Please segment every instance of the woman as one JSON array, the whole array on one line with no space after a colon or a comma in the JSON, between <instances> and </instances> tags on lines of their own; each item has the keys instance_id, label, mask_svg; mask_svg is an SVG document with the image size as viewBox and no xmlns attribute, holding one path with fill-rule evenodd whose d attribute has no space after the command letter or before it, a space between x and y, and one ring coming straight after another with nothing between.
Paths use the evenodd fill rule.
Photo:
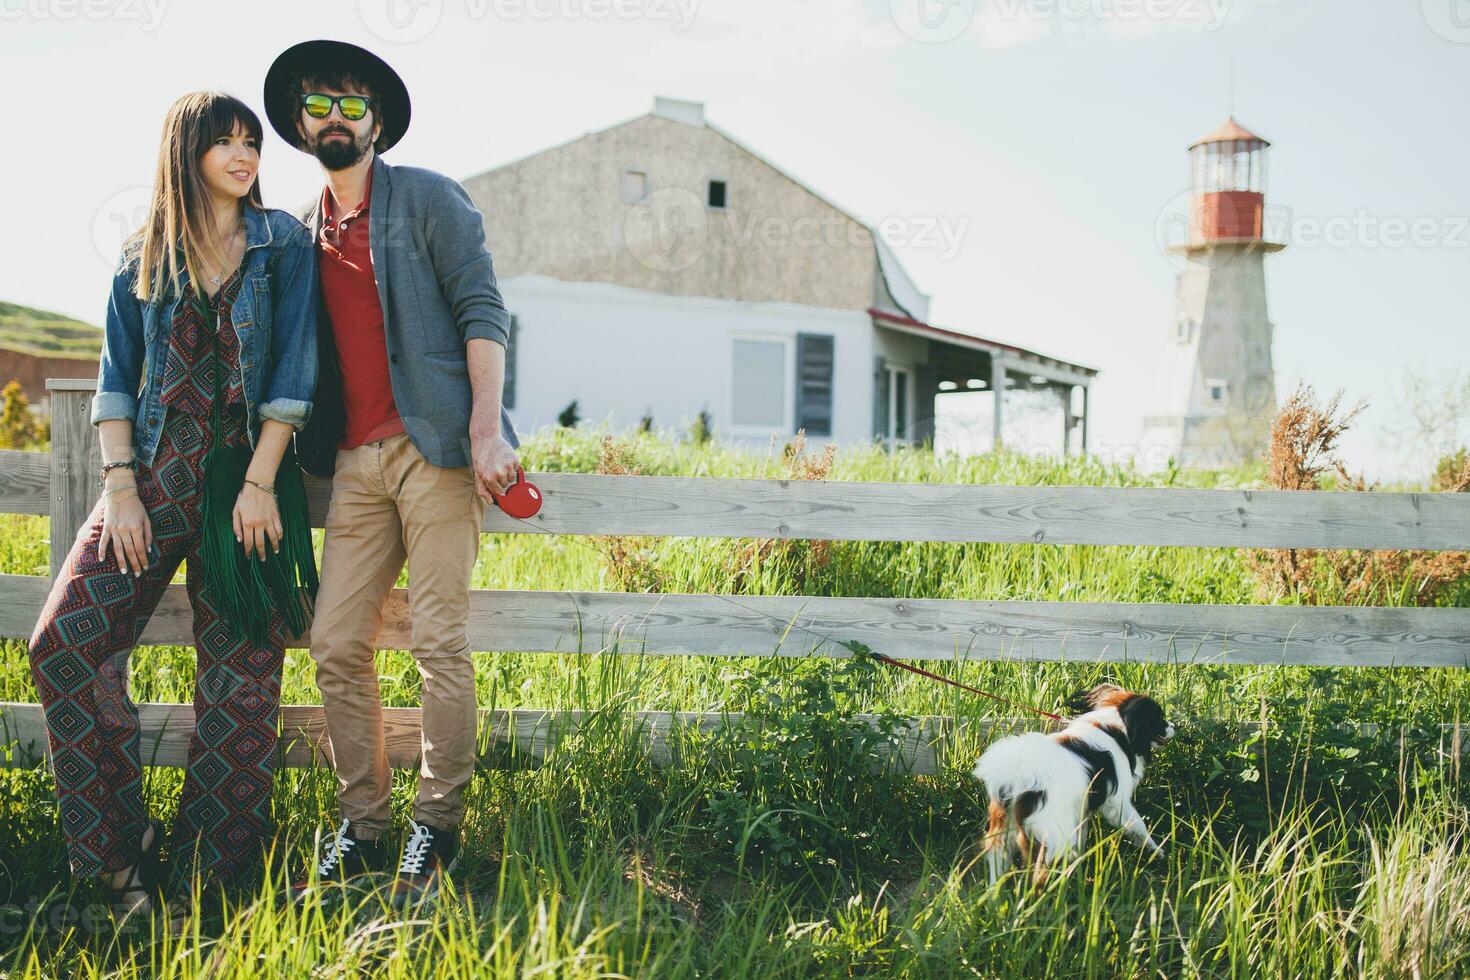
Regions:
<instances>
[{"instance_id":1,"label":"woman","mask_svg":"<svg viewBox=\"0 0 1470 980\"><path fill-rule=\"evenodd\" d=\"M30 664L47 720L62 826L74 877L100 876L123 916L150 910L164 827L147 814L142 796L138 714L127 690L128 656L177 567L185 559L197 654L194 732L168 859L177 917L190 881L238 882L255 864L267 839L285 630L277 612L262 645L234 641L204 583L201 541L204 459L212 441L211 410L221 398L220 445L253 447L250 464L233 511L235 536L254 559L280 546L282 527L272 483L288 444L309 414L316 381L317 267L308 232L292 215L263 207L257 177L262 129L253 110L222 92L196 92L176 100L165 120L150 211L141 229L124 244L113 282L91 421L100 430L102 493L54 585L29 644Z\"/></svg>"}]
</instances>

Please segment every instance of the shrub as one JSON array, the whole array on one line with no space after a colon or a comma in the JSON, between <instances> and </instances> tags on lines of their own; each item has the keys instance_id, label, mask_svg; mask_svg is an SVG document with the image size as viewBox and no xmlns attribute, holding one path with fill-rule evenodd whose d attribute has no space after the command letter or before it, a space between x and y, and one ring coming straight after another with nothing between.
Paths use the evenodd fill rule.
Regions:
<instances>
[{"instance_id":1,"label":"shrub","mask_svg":"<svg viewBox=\"0 0 1470 980\"><path fill-rule=\"evenodd\" d=\"M761 580L769 576L792 587L799 593L808 591L811 581L819 570L827 567L831 559L831 542L826 540L782 539L755 539L737 548L731 557L729 568L733 591L740 592L746 591L752 580ZM832 470L836 448L835 444L828 444L820 456L810 456L806 450L804 429L799 429L793 439L783 447L780 458L785 480L826 480Z\"/></svg>"},{"instance_id":2,"label":"shrub","mask_svg":"<svg viewBox=\"0 0 1470 980\"><path fill-rule=\"evenodd\" d=\"M691 426L689 439L697 445L703 445L709 442L713 434L712 418L707 409L701 409Z\"/></svg>"},{"instance_id":3,"label":"shrub","mask_svg":"<svg viewBox=\"0 0 1470 980\"><path fill-rule=\"evenodd\" d=\"M1470 553L1385 550L1289 549L1242 549L1245 563L1258 582L1258 592L1267 602L1291 595L1303 604L1396 604L1433 606L1443 598L1455 599L1470 577ZM1340 489L1361 493L1376 489L1360 475L1351 475L1335 449L1338 440L1365 405L1361 402L1345 414L1339 414L1340 390L1325 407L1318 404L1312 386L1300 384L1281 410L1273 424L1268 460L1270 485L1277 489L1311 491L1324 489L1323 477L1331 471ZM1462 466L1464 482L1450 485L1462 491L1470 481L1470 468Z\"/></svg>"},{"instance_id":4,"label":"shrub","mask_svg":"<svg viewBox=\"0 0 1470 980\"><path fill-rule=\"evenodd\" d=\"M1463 447L1443 457L1439 460L1431 477L1431 491L1465 492L1470 491L1470 451Z\"/></svg>"},{"instance_id":5,"label":"shrub","mask_svg":"<svg viewBox=\"0 0 1470 980\"><path fill-rule=\"evenodd\" d=\"M26 449L41 441L44 437L43 427L30 408L28 400L18 380L11 380L0 393L0 448Z\"/></svg>"},{"instance_id":6,"label":"shrub","mask_svg":"<svg viewBox=\"0 0 1470 980\"><path fill-rule=\"evenodd\" d=\"M591 543L603 557L618 591L655 593L664 592L664 578L658 566L657 538L617 535L597 535L591 537ZM631 442L621 442L612 436L605 436L602 441L596 472L613 475L639 475L640 471L635 462L635 451Z\"/></svg>"}]
</instances>

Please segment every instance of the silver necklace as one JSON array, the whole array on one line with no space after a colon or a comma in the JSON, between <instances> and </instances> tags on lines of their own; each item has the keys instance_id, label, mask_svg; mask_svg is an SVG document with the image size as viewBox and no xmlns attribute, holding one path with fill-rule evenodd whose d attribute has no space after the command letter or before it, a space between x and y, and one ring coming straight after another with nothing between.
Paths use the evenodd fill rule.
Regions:
<instances>
[{"instance_id":1,"label":"silver necklace","mask_svg":"<svg viewBox=\"0 0 1470 980\"><path fill-rule=\"evenodd\" d=\"M217 287L220 286L226 275L225 271L210 277L211 283ZM231 238L232 243L243 234L243 228L238 228Z\"/></svg>"}]
</instances>

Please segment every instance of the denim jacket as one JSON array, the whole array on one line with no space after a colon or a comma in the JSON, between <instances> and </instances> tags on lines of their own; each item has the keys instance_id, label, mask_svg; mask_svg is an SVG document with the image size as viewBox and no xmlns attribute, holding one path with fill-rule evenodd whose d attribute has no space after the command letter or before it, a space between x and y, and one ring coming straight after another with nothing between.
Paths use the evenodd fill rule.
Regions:
<instances>
[{"instance_id":1,"label":"denim jacket","mask_svg":"<svg viewBox=\"0 0 1470 980\"><path fill-rule=\"evenodd\" d=\"M273 419L302 429L310 415L318 368L316 324L319 300L317 259L309 231L293 215L278 209L259 210L247 203L243 212L247 243L241 262L242 285L232 308L232 322L240 347L240 363L251 447L255 446L263 419ZM139 301L133 292L138 260L124 253L116 269L106 317L97 388L89 417L93 425L113 418L133 421L134 446L139 463L151 465L157 448L165 415L160 386L166 363L177 298L167 287L164 296L150 301ZM180 270L181 289L187 286L187 270Z\"/></svg>"}]
</instances>

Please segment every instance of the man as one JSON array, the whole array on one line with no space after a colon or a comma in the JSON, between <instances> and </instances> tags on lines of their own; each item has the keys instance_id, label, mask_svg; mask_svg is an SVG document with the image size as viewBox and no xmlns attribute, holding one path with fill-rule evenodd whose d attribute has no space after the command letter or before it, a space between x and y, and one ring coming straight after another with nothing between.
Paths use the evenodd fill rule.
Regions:
<instances>
[{"instance_id":1,"label":"man","mask_svg":"<svg viewBox=\"0 0 1470 980\"><path fill-rule=\"evenodd\" d=\"M422 761L410 829L398 861L391 897L398 904L434 895L458 860L463 795L475 767L477 708L468 633L469 583L489 493L502 493L514 481L519 443L501 401L509 317L498 291L480 214L457 181L426 169L387 165L380 156L403 136L411 116L408 92L398 75L380 58L355 45L321 39L296 45L279 55L266 77L264 99L269 119L282 138L321 162L327 186L305 218L318 250L323 319L318 325L320 368L313 418L298 436L298 455L308 472L333 479L311 641L338 787L340 824L328 832L320 863L291 885L293 897L304 896L318 880L389 871L390 779L373 647L387 596L407 559L412 650L422 679Z\"/></svg>"}]
</instances>

